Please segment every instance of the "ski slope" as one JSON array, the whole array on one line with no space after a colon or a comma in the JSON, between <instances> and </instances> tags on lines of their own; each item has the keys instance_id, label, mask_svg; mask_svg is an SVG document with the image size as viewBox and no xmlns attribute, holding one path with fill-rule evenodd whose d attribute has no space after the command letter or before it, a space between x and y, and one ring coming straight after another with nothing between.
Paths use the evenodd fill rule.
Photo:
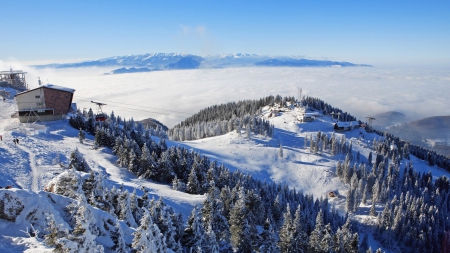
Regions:
<instances>
[{"instance_id":1,"label":"ski slope","mask_svg":"<svg viewBox=\"0 0 450 253\"><path fill-rule=\"evenodd\" d=\"M314 122L302 123L298 122L296 116L301 112L297 107L287 108L275 117L267 118L270 108L266 108L261 117L266 117L275 127L274 138L241 135L235 131L224 135L193 141L177 142L167 141L167 146L176 145L187 147L207 156L230 169L247 173L258 179L287 185L306 194L310 194L317 198L326 197L328 192L333 191L340 195L336 198L330 198L330 202L340 213L345 214L345 198L348 186L336 177L335 173L337 161L346 159L343 154L332 156L328 150L319 155L310 153L309 147L305 147L305 138L315 137L319 130L329 136L333 135L333 119L328 116L318 117ZM45 186L57 175L64 171L60 163L67 164L71 152L76 149L80 151L92 169L106 175L107 184L118 187L122 185L131 193L135 187L139 195L143 194L142 187L147 188L151 196L157 198L162 197L166 203L187 218L194 205L201 205L206 196L194 195L172 190L170 186L138 178L126 170L117 166L115 162L116 158L108 148L93 149L93 136L89 135L84 143L78 141L78 131L69 125L68 120L40 123L48 127L47 133L32 135L23 134L12 128L19 120L10 116L17 108L12 98L8 98L5 102L0 102L0 135L4 136L0 144L0 186L4 187L9 185L19 189L24 189L42 196ZM26 236L27 223L23 220L18 220L14 224L0 219L0 228L10 228L0 230L0 251L5 252L42 252L48 249L39 240ZM360 152L362 161L366 160L373 140L381 137L374 134L370 134L361 129L334 134L338 136L343 135L353 144L353 152ZM448 173L436 167L432 167L412 156L413 167L418 171L426 172L431 171L435 178ZM372 222L368 215L368 207L361 207L354 215L355 219L365 222ZM283 151L283 157L279 155L280 144ZM12 142L15 138L19 139L19 145ZM41 200L35 198L35 206ZM407 162L402 160L402 166ZM376 207L381 210L382 206Z\"/></svg>"}]
</instances>

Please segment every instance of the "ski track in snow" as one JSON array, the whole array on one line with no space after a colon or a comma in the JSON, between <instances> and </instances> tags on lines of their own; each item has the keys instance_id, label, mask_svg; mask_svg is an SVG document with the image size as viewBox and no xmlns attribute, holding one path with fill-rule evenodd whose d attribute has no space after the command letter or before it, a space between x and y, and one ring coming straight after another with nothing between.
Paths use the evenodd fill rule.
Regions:
<instances>
[{"instance_id":1,"label":"ski track in snow","mask_svg":"<svg viewBox=\"0 0 450 253\"><path fill-rule=\"evenodd\" d=\"M27 153L28 157L29 164L31 171L31 190L33 191L37 191L40 189L38 188L39 178L38 180L39 171L36 165L35 156L35 155L31 150L20 144L20 142L15 146L20 149Z\"/></svg>"}]
</instances>

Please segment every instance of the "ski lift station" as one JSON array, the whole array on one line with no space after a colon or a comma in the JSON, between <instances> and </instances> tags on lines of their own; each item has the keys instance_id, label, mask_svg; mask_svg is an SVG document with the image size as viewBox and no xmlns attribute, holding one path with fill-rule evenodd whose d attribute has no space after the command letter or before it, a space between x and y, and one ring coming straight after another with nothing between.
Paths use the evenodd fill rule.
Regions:
<instances>
[{"instance_id":1,"label":"ski lift station","mask_svg":"<svg viewBox=\"0 0 450 253\"><path fill-rule=\"evenodd\" d=\"M26 71L25 73L21 70L12 70L12 68L8 71L0 71L0 86L12 88L18 90L27 90L28 88L25 78Z\"/></svg>"},{"instance_id":2,"label":"ski lift station","mask_svg":"<svg viewBox=\"0 0 450 253\"><path fill-rule=\"evenodd\" d=\"M34 89L24 91L15 95L15 99L17 104L18 109L19 121L22 123L41 121L50 121L64 119L71 109L72 101L75 90L70 88L63 87L50 84L46 84Z\"/></svg>"}]
</instances>

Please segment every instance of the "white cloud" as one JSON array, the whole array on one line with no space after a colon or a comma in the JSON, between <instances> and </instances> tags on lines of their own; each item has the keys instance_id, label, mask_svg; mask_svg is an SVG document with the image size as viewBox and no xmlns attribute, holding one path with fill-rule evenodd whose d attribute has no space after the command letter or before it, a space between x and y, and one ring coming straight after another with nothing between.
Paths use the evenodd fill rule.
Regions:
<instances>
[{"instance_id":1,"label":"white cloud","mask_svg":"<svg viewBox=\"0 0 450 253\"><path fill-rule=\"evenodd\" d=\"M207 31L205 26L204 25L200 25L194 26L180 24L180 27L183 35L188 37L192 36L196 37L200 36L201 37L205 36Z\"/></svg>"},{"instance_id":2,"label":"white cloud","mask_svg":"<svg viewBox=\"0 0 450 253\"><path fill-rule=\"evenodd\" d=\"M350 113L363 120L369 115L392 110L403 112L412 119L416 119L438 115L449 115L448 88L450 84L450 72L446 70L361 68L243 68L182 70L116 75L100 75L111 69L95 68L86 69L38 70L42 80L49 79L50 83L76 89L75 100L81 108L95 108L89 101L94 100L103 101L108 105L104 107L104 112L114 110L115 114L128 119L132 117L136 120L152 117L171 127L183 120L185 115L177 112L195 113L207 106L246 99L258 99L269 95L296 96L298 87L303 87L303 94L319 98L332 105ZM178 111L171 112L165 110Z\"/></svg>"}]
</instances>

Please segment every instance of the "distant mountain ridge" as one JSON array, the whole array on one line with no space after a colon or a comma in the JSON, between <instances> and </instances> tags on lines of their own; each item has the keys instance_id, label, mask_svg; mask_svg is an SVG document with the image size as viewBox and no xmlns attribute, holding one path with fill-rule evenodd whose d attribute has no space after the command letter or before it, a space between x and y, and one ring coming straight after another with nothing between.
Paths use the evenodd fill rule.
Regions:
<instances>
[{"instance_id":1,"label":"distant mountain ridge","mask_svg":"<svg viewBox=\"0 0 450 253\"><path fill-rule=\"evenodd\" d=\"M450 157L450 116L434 116L412 122L394 126L387 128L388 132L401 138L410 141L414 144L430 148L435 151L446 156Z\"/></svg>"},{"instance_id":2,"label":"distant mountain ridge","mask_svg":"<svg viewBox=\"0 0 450 253\"><path fill-rule=\"evenodd\" d=\"M287 59L271 59L258 62L255 63L256 66L263 66L286 67L348 67L359 66L370 67L370 65L360 64L355 64L348 62L341 62L322 60L295 59L289 58Z\"/></svg>"},{"instance_id":3,"label":"distant mountain ridge","mask_svg":"<svg viewBox=\"0 0 450 253\"><path fill-rule=\"evenodd\" d=\"M210 68L240 67L251 66L296 67L353 67L357 66L364 67L372 66L365 64L356 64L348 62L341 62L325 60L315 60L284 56L276 57L271 57L266 55L250 54L244 54L238 53L234 54L212 55L203 57L191 54L169 53L149 53L147 54L109 57L97 60L87 61L72 63L57 63L42 65L36 65L33 67L42 68L68 68L91 67L121 67L117 73L127 73L142 72L147 70L137 71L131 68L146 68L150 70L157 69L187 69ZM128 70L123 68L124 67L132 67ZM111 74L116 74L114 69Z\"/></svg>"},{"instance_id":4,"label":"distant mountain ridge","mask_svg":"<svg viewBox=\"0 0 450 253\"><path fill-rule=\"evenodd\" d=\"M372 126L378 129L383 129L392 126L407 123L408 121L406 115L400 112L394 111L390 111L386 112L373 115L375 119L373 122Z\"/></svg>"}]
</instances>

